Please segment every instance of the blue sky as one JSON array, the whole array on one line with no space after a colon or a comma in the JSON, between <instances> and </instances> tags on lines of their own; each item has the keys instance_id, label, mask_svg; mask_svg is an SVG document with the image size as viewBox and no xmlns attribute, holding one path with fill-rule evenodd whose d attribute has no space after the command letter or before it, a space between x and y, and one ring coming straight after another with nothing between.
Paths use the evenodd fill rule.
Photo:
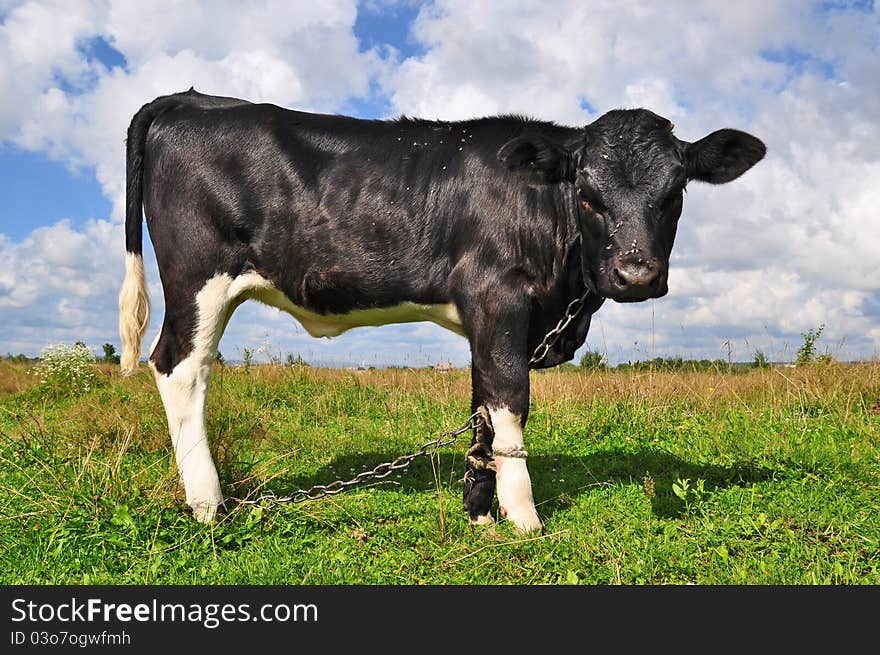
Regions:
<instances>
[{"instance_id":1,"label":"blue sky","mask_svg":"<svg viewBox=\"0 0 880 655\"><path fill-rule=\"evenodd\" d=\"M425 48L410 33L411 25L416 18L420 9L420 5L416 3L399 3L401 4L387 6L364 4L360 6L353 28L354 33L363 49L378 47L393 46L400 54L401 58L407 58L424 54Z\"/></svg>"},{"instance_id":2,"label":"blue sky","mask_svg":"<svg viewBox=\"0 0 880 655\"><path fill-rule=\"evenodd\" d=\"M331 0L293 9L281 1L261 5L174 3L139 6L116 2L9 2L0 17L0 95L18 100L0 107L0 224L0 351L36 354L46 342L83 340L98 351L105 340L115 343L115 295L121 280L124 129L134 110L157 95L190 87L292 107L378 118L403 114L452 119L514 111L577 126L617 106L645 106L674 120L678 136L692 141L719 127L745 128L768 142L769 157L743 179L725 187L691 187L673 257L669 297L637 306L605 305L597 315L587 344L617 362L660 355L726 357L725 342L734 343L734 358L749 360L757 348L777 359L792 357L803 331L826 323L822 346L843 359L870 358L880 352L877 302L880 252L876 223L880 177L878 10L874 3L747 2L738 5L634 3L622 9L609 2L481 3L446 0L431 3ZM255 305L239 311L220 346L229 359L238 359L243 348L257 349L263 357L293 352L327 363L429 363L443 358L466 364L467 343L429 323L355 330L333 341L311 339L289 318ZM147 262L154 308L148 342L161 321L161 289L154 266Z\"/></svg>"},{"instance_id":3,"label":"blue sky","mask_svg":"<svg viewBox=\"0 0 880 655\"><path fill-rule=\"evenodd\" d=\"M60 218L70 218L74 225L80 226L89 218L108 215L112 204L103 194L92 170L87 168L75 169L60 161L53 161L45 153L29 152L13 146L5 146L0 153L0 184L3 199L2 234L17 240L24 239L35 227L53 224Z\"/></svg>"}]
</instances>

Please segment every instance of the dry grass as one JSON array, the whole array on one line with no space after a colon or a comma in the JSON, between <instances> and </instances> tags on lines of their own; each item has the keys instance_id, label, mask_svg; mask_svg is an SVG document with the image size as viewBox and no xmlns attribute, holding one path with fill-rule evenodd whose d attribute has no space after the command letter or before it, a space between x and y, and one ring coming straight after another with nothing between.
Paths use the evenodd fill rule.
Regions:
<instances>
[{"instance_id":1,"label":"dry grass","mask_svg":"<svg viewBox=\"0 0 880 655\"><path fill-rule=\"evenodd\" d=\"M0 396L8 394L21 393L35 386L39 383L39 379L35 376L30 374L32 366L4 359L0 359Z\"/></svg>"},{"instance_id":2,"label":"dry grass","mask_svg":"<svg viewBox=\"0 0 880 655\"><path fill-rule=\"evenodd\" d=\"M588 404L598 399L610 402L648 404L657 407L684 402L705 408L757 401L807 402L820 399L824 404L845 400L854 412L879 412L880 408L880 361L851 364L834 364L792 368L764 368L735 373L724 371L630 371L550 370L533 373L531 377L532 406L547 408ZM253 385L269 389L300 381L326 388L330 397L338 385L368 388L385 392L392 401L422 396L444 406L470 400L470 377L468 369L442 373L427 369L350 370L269 365L256 365L246 369L239 367L215 367L210 404L241 400L223 395L224 380L232 385L248 379ZM78 416L91 426L103 431L120 422L143 421L145 409L148 414L162 413L150 371L143 364L133 378L122 378L116 365L99 364L98 368L105 382L111 385L121 385L130 395L131 402L116 406L75 402L64 413ZM32 389L39 383L28 365L0 359L0 395L18 394ZM277 399L296 404L296 397Z\"/></svg>"},{"instance_id":3,"label":"dry grass","mask_svg":"<svg viewBox=\"0 0 880 655\"><path fill-rule=\"evenodd\" d=\"M616 399L664 404L675 401L689 400L695 402L733 402L758 396L770 396L777 398L800 399L832 395L875 394L880 390L880 362L817 365L797 368L758 368L736 373L724 371L677 372L659 371L585 371L581 372L561 371L548 371L532 376L532 402L543 404L557 402L585 402L600 394L609 400Z\"/></svg>"}]
</instances>

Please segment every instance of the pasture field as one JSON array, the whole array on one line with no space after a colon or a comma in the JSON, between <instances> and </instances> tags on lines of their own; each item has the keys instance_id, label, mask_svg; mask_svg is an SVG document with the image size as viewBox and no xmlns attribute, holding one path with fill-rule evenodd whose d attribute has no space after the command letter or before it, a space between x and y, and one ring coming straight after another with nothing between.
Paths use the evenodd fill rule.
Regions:
<instances>
[{"instance_id":1,"label":"pasture field","mask_svg":"<svg viewBox=\"0 0 880 655\"><path fill-rule=\"evenodd\" d=\"M266 510L237 506L214 525L197 525L184 511L162 405L147 367L124 380L113 366L100 365L98 384L77 395L40 385L24 364L0 361L0 582L6 584L246 584L880 584L880 363L831 364L730 372L589 371L573 368L532 373L532 410L525 437L536 502L547 531L542 535L519 536L508 523L473 530L460 508L467 435L432 459L420 458L404 473L318 501ZM350 371L279 365L218 367L209 398L208 428L226 494L235 496L288 490L345 478L414 450L441 432L463 423L469 413L469 371L394 370Z\"/></svg>"}]
</instances>

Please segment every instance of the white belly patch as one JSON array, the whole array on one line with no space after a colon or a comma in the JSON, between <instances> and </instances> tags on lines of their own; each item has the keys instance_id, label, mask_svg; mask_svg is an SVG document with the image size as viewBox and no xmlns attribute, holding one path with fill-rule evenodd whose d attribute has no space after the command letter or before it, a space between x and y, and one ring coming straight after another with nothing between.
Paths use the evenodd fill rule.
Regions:
<instances>
[{"instance_id":1,"label":"white belly patch","mask_svg":"<svg viewBox=\"0 0 880 655\"><path fill-rule=\"evenodd\" d=\"M463 336L464 334L460 317L454 304L421 304L410 302L405 302L395 306L383 308L355 310L345 314L320 314L292 303L286 295L275 287L271 282L255 272L250 272L234 278L228 292L229 300L251 298L289 313L298 320L310 335L316 337L335 337L354 327L375 326L399 323L430 321Z\"/></svg>"}]
</instances>

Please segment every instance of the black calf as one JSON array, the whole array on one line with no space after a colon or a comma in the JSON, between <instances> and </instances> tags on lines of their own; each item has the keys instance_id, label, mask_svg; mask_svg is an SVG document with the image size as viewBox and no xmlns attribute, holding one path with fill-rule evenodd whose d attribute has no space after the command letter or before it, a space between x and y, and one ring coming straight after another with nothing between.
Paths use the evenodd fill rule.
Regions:
<instances>
[{"instance_id":1,"label":"black calf","mask_svg":"<svg viewBox=\"0 0 880 655\"><path fill-rule=\"evenodd\" d=\"M764 144L744 132L720 130L691 145L674 137L670 122L644 109L611 111L590 125L574 128L512 116L453 122L413 120L373 121L292 111L270 105L202 95L193 91L155 99L136 114L129 130L127 156L126 277L120 299L124 370L135 368L148 314L141 254L141 206L157 257L165 298L165 320L149 357L162 396L188 502L199 520L211 520L223 497L207 444L204 411L211 362L226 322L239 304L250 297L290 312L314 336L333 336L357 326L429 319L468 338L472 354L473 407L489 420L484 433L475 436L465 480L464 503L473 522L489 522L496 485L501 512L524 531L541 528L532 498L522 433L529 411L529 360L536 346L559 320L571 300L585 295L587 308L565 329L538 366L547 367L571 359L586 337L591 316L606 298L628 303L666 294L667 270L685 185L693 179L719 184L736 178L764 156Z\"/></svg>"}]
</instances>

